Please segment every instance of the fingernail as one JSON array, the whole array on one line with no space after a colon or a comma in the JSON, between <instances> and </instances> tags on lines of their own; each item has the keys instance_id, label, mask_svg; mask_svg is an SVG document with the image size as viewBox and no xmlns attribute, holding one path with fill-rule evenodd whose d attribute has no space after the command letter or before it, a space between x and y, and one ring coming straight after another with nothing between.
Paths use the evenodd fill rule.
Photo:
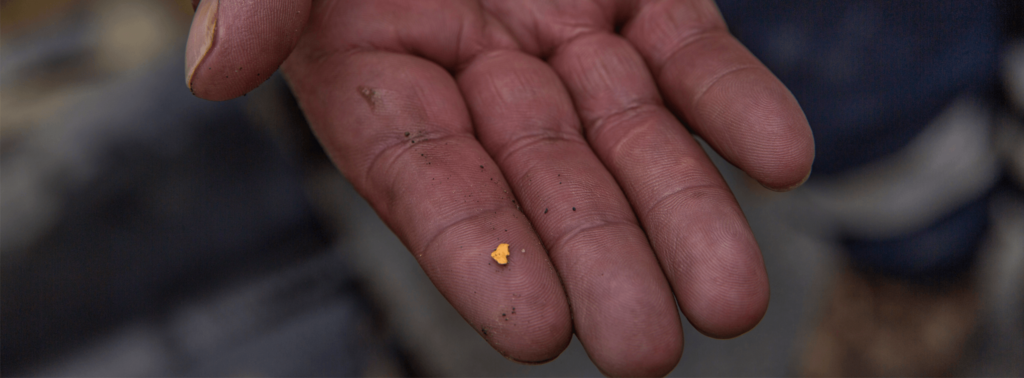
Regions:
<instances>
[{"instance_id":1,"label":"fingernail","mask_svg":"<svg viewBox=\"0 0 1024 378\"><path fill-rule=\"evenodd\" d=\"M196 9L189 35L186 48L186 84L192 90L192 79L199 64L209 51L212 46L216 29L219 0L202 0Z\"/></svg>"},{"instance_id":2,"label":"fingernail","mask_svg":"<svg viewBox=\"0 0 1024 378\"><path fill-rule=\"evenodd\" d=\"M799 182L797 184L793 185L788 188L786 188L786 191L792 190L803 185L803 184L807 182L810 177L812 173L812 171L808 171L807 175Z\"/></svg>"}]
</instances>

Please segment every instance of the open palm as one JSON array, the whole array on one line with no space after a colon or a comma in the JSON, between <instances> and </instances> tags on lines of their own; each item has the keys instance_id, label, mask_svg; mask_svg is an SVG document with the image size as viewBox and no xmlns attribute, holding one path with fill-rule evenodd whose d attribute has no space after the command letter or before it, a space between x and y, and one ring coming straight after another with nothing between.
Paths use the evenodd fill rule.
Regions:
<instances>
[{"instance_id":1,"label":"open palm","mask_svg":"<svg viewBox=\"0 0 1024 378\"><path fill-rule=\"evenodd\" d=\"M186 79L196 96L226 100L251 90L281 66L312 128L335 164L411 251L435 285L468 322L500 353L519 362L543 362L557 357L575 332L596 365L610 375L663 375L673 368L681 356L683 336L675 300L695 328L712 337L734 337L754 327L766 311L769 295L768 282L760 252L743 215L723 179L689 131L698 134L729 161L769 188L783 190L799 185L809 173L814 154L812 135L800 108L786 88L730 34L711 0L669 1L294 1L242 2L205 0L199 7L189 42ZM511 245L508 265L499 265L489 254L501 243Z\"/></svg>"}]
</instances>

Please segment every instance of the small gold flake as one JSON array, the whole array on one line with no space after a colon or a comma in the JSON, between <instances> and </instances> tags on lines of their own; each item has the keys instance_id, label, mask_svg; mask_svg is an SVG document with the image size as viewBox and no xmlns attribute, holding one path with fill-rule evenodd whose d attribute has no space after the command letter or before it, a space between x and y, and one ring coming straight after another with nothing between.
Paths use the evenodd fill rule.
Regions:
<instances>
[{"instance_id":1,"label":"small gold flake","mask_svg":"<svg viewBox=\"0 0 1024 378\"><path fill-rule=\"evenodd\" d=\"M509 249L509 244L505 243L501 243L491 254L491 256L498 264L504 265L508 263Z\"/></svg>"}]
</instances>

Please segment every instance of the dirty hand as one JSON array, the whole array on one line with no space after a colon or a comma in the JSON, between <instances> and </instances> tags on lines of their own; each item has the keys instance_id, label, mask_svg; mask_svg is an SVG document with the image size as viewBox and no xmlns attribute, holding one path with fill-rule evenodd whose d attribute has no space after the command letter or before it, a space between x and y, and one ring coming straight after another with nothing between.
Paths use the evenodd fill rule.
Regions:
<instances>
[{"instance_id":1,"label":"dirty hand","mask_svg":"<svg viewBox=\"0 0 1024 378\"><path fill-rule=\"evenodd\" d=\"M563 1L559 2L461 1L275 1L255 2L203 0L194 19L187 54L187 81L197 97L226 100L251 90L281 66L313 130L336 165L405 244L443 295L497 351L518 362L543 362L554 358L567 346L574 331L597 366L610 375L661 375L671 371L681 356L683 337L674 296L693 327L712 337L730 338L752 329L765 313L770 292L762 258L745 218L719 173L682 122L731 162L767 187L782 190L797 186L808 176L814 153L811 132L794 97L764 66L730 35L713 1ZM501 243L509 243L511 255L503 266L489 255Z\"/></svg>"}]
</instances>

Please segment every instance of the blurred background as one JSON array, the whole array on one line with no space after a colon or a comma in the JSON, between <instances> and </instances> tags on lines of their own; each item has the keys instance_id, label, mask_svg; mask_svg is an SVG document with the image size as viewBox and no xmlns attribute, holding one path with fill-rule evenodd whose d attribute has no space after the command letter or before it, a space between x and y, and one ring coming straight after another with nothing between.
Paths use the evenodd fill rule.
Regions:
<instances>
[{"instance_id":1,"label":"blurred background","mask_svg":"<svg viewBox=\"0 0 1024 378\"><path fill-rule=\"evenodd\" d=\"M184 85L184 44L192 13L190 0L3 0L0 7L0 374L7 376L600 376L577 340L554 362L535 366L516 365L492 350L443 299L402 245L328 161L311 135L283 79L276 76L243 98L217 103L195 99ZM813 178L803 188L785 194L767 191L709 151L737 195L762 249L772 286L772 300L764 320L753 331L729 341L706 338L684 322L686 345L677 376L878 375L1024 376L1024 55L1023 8L1015 2L825 3L724 0L718 2L733 32L793 90L814 127L818 154Z\"/></svg>"}]
</instances>

